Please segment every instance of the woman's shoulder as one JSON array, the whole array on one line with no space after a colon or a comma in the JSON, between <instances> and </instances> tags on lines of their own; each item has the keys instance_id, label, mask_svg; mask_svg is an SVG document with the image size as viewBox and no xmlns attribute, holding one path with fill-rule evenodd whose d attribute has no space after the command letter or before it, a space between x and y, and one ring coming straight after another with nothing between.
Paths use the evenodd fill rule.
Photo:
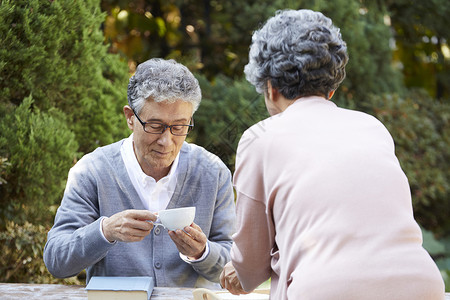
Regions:
<instances>
[{"instance_id":1,"label":"woman's shoulder","mask_svg":"<svg viewBox=\"0 0 450 300\"><path fill-rule=\"evenodd\" d=\"M277 122L278 115L277 115L267 118L256 123L245 130L241 137L239 142L239 146L248 145L256 142L255 146L259 142L264 140L271 135L273 131L273 127Z\"/></svg>"}]
</instances>

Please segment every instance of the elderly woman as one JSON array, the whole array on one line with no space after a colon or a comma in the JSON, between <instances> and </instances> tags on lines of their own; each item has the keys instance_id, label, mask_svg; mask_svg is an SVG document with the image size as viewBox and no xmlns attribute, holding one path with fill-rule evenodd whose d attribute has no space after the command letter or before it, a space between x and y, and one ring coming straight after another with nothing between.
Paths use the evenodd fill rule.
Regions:
<instances>
[{"instance_id":1,"label":"elderly woman","mask_svg":"<svg viewBox=\"0 0 450 300\"><path fill-rule=\"evenodd\" d=\"M186 137L193 127L193 115L201 100L201 93L198 81L186 67L172 60L152 59L139 65L128 86L128 103L123 110L128 127L134 132L127 138L106 146L101 147L86 155L71 169L63 199L57 212L54 225L48 234L48 239L44 252L44 260L49 271L57 277L70 277L87 268L87 281L93 276L152 276L157 286L218 286L220 272L230 258L231 236L234 230L235 208L230 172L218 158L201 147L185 142ZM182 230L168 231L152 225L157 218L156 211L185 206L197 207L194 223Z\"/></svg>"},{"instance_id":2,"label":"elderly woman","mask_svg":"<svg viewBox=\"0 0 450 300\"><path fill-rule=\"evenodd\" d=\"M345 76L345 66L348 60L346 45L332 21L321 13L308 10L288 10L279 12L254 34L245 73L248 80L264 95L267 108L272 117L253 126L242 135L237 152L234 183L237 194L237 232L233 235L232 260L225 268L221 276L221 284L234 294L249 292L271 277L271 299L409 299L444 299L444 285L439 271L427 252L422 247L421 231L414 219L408 182L395 155L393 138L378 120L367 114L337 107L330 99Z\"/></svg>"}]
</instances>

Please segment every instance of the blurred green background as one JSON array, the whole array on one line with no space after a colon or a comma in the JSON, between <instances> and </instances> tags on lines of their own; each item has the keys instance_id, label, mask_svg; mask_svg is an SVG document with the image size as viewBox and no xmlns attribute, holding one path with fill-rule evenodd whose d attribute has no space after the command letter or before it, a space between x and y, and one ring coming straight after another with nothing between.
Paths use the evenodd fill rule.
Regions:
<instances>
[{"instance_id":1,"label":"blurred green background","mask_svg":"<svg viewBox=\"0 0 450 300\"><path fill-rule=\"evenodd\" d=\"M61 283L84 283L84 274L61 280L52 277L43 264L42 251L57 208L61 200L69 168L84 154L98 147L130 135L122 113L128 80L138 64L152 57L173 58L189 67L201 84L203 101L195 116L195 130L187 138L217 154L233 171L234 155L238 140L245 129L267 116L263 100L243 78L243 67L247 62L252 33L279 9L290 8L294 9L307 8L323 12L339 27L348 47L350 59L347 69L347 77L333 98L338 105L370 113L382 121L392 134L400 162L410 181L415 217L424 231L424 245L438 265L449 290L450 262L449 132L450 104L450 57L448 21L450 2L446 0L413 1L405 0L269 0L228 1L210 0L83 0L0 0L0 187L0 282Z\"/></svg>"}]
</instances>

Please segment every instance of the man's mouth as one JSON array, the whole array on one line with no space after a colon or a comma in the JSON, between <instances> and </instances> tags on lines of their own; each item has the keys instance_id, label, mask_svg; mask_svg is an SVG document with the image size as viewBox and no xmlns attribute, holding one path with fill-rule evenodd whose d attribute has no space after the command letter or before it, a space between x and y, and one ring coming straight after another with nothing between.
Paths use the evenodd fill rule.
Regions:
<instances>
[{"instance_id":1,"label":"man's mouth","mask_svg":"<svg viewBox=\"0 0 450 300\"><path fill-rule=\"evenodd\" d=\"M170 152L158 151L154 150L154 153L158 156L166 156L170 154Z\"/></svg>"}]
</instances>

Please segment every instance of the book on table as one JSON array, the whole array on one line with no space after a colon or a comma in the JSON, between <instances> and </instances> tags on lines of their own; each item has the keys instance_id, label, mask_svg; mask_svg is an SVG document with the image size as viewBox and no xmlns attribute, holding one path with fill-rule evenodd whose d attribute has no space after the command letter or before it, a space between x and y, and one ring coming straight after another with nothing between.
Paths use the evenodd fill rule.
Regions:
<instances>
[{"instance_id":1,"label":"book on table","mask_svg":"<svg viewBox=\"0 0 450 300\"><path fill-rule=\"evenodd\" d=\"M154 281L152 277L143 276L137 277L113 277L93 276L86 287L88 295L88 300L101 300L105 299L122 300L146 300L150 299L154 286Z\"/></svg>"}]
</instances>

